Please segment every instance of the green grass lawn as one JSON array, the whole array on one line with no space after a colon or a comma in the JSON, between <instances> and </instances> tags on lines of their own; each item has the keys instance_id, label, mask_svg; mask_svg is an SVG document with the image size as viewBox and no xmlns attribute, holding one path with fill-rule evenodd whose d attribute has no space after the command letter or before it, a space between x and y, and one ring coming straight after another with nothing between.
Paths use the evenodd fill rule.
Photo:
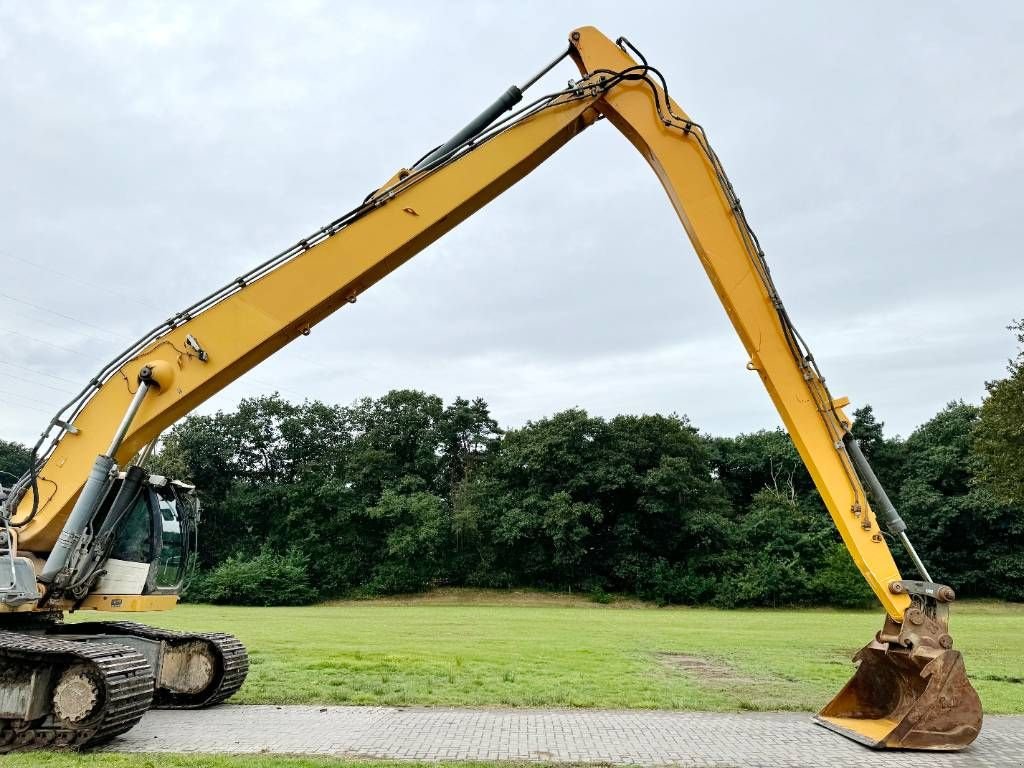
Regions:
<instances>
[{"instance_id":1,"label":"green grass lawn","mask_svg":"<svg viewBox=\"0 0 1024 768\"><path fill-rule=\"evenodd\" d=\"M882 624L882 611L792 610L732 610L660 608L629 602L604 606L573 598L521 593L449 591L421 598L338 603L304 608L243 608L185 605L169 613L125 617L172 628L227 631L237 635L249 647L253 663L248 681L233 701L244 703L290 703L546 707L657 708L704 710L815 710L824 704L852 674L851 653L869 641ZM952 632L988 713L1024 713L1024 605L966 602L954 606Z\"/></svg>"}]
</instances>

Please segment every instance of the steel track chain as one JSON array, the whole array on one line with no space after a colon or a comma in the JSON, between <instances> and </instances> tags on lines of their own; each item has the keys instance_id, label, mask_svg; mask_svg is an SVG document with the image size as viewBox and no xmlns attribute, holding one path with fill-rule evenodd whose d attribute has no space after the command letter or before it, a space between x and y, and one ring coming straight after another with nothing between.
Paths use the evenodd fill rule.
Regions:
<instances>
[{"instance_id":1,"label":"steel track chain","mask_svg":"<svg viewBox=\"0 0 1024 768\"><path fill-rule=\"evenodd\" d=\"M164 690L156 689L153 707L159 709L197 709L221 703L238 691L246 679L249 667L248 654L243 644L234 636L224 633L190 633L164 629L127 621L93 622L68 624L55 628L59 632L90 633L88 632L136 636L151 640L163 641L173 645L202 640L210 645L218 662L218 680L216 685L195 696L174 693Z\"/></svg>"},{"instance_id":2,"label":"steel track chain","mask_svg":"<svg viewBox=\"0 0 1024 768\"><path fill-rule=\"evenodd\" d=\"M73 664L86 664L99 686L101 709L81 725L70 726L61 723L51 714L31 722L6 719L0 719L0 754L18 751L59 747L82 747L106 741L131 729L152 706L154 686L152 671L146 659L131 648L108 643L84 644L43 635L22 633L0 630L0 665L5 660L18 660L36 666L49 664L59 668Z\"/></svg>"}]
</instances>

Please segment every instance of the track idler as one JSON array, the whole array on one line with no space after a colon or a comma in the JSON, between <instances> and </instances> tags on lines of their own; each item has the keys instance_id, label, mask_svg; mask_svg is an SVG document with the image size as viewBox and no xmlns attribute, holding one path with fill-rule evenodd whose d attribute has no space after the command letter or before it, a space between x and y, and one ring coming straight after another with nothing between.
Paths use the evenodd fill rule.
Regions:
<instances>
[{"instance_id":1,"label":"track idler","mask_svg":"<svg viewBox=\"0 0 1024 768\"><path fill-rule=\"evenodd\" d=\"M860 650L853 658L859 665L853 677L815 719L821 725L873 748L936 750L959 750L971 744L980 732L983 714L979 697L968 679L960 652L952 649L952 639L948 633L948 606L931 598L914 595L914 605L907 611L901 624L887 617L885 626L872 642ZM952 590L942 586L947 601L952 600Z\"/></svg>"}]
</instances>

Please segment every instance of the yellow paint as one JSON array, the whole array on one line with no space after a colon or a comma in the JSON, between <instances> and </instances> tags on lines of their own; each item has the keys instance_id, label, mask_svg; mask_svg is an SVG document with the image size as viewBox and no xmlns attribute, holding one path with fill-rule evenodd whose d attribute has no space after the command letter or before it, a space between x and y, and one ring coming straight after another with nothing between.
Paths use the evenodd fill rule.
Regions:
<instances>
[{"instance_id":1,"label":"yellow paint","mask_svg":"<svg viewBox=\"0 0 1024 768\"><path fill-rule=\"evenodd\" d=\"M35 611L38 607L33 603L26 603L19 605L14 605L0 604L0 614L7 613L22 613Z\"/></svg>"},{"instance_id":2,"label":"yellow paint","mask_svg":"<svg viewBox=\"0 0 1024 768\"><path fill-rule=\"evenodd\" d=\"M872 540L879 528L836 443L845 428L839 407L820 410L815 402L827 396L822 382L806 374L792 354L765 285L745 249L739 227L710 164L693 135L684 136L678 125L665 126L656 111L651 90L641 82L623 82L604 94L593 92L580 100L564 101L514 126L450 164L404 185L401 171L375 196L380 206L332 236L159 339L101 388L75 420L79 435L65 435L42 469L40 486L45 502L36 519L22 530L22 546L37 552L50 551L94 460L107 445L130 400L139 369L146 363L156 366L162 386L146 398L116 458L121 464L158 434L235 379L354 298L523 177L602 114L631 141L658 176L749 355L808 468L854 560L891 617L901 621L909 597L889 594L886 584L901 577L883 540ZM602 69L620 71L637 63L597 30L589 27L575 31L572 54L584 75ZM202 363L184 342L191 333L210 357ZM19 508L18 518L25 518L32 500L27 495ZM871 522L871 530L861 528L864 518ZM685 115L672 101L672 112Z\"/></svg>"},{"instance_id":3,"label":"yellow paint","mask_svg":"<svg viewBox=\"0 0 1024 768\"><path fill-rule=\"evenodd\" d=\"M163 359L153 360L150 366L151 371L150 380L163 390L169 389L174 379L176 366Z\"/></svg>"},{"instance_id":4,"label":"yellow paint","mask_svg":"<svg viewBox=\"0 0 1024 768\"><path fill-rule=\"evenodd\" d=\"M109 612L128 612L161 611L169 610L175 607L178 601L178 595L102 595L94 594L88 596L82 603L78 610L93 610Z\"/></svg>"},{"instance_id":5,"label":"yellow paint","mask_svg":"<svg viewBox=\"0 0 1024 768\"><path fill-rule=\"evenodd\" d=\"M820 720L826 721L840 728L857 733L874 742L881 743L896 727L899 721L886 718L878 718L874 719L868 718L861 719L857 718L831 717L819 716Z\"/></svg>"},{"instance_id":6,"label":"yellow paint","mask_svg":"<svg viewBox=\"0 0 1024 768\"><path fill-rule=\"evenodd\" d=\"M73 422L80 434L65 434L39 474L44 502L37 517L22 530L22 548L47 553L54 544L95 459L106 448L131 399L140 367L163 360L175 364L174 385L148 393L115 459L122 464L158 434L221 389L373 284L530 172L595 118L595 113L586 114L593 100L582 100L549 109L471 153L458 162L429 175L336 234L159 339L124 369L124 377L115 374L92 398ZM184 342L191 333L209 354L208 362L201 362ZM15 519L25 519L31 506L31 494L25 494ZM417 217L403 213L404 206L418 211Z\"/></svg>"},{"instance_id":7,"label":"yellow paint","mask_svg":"<svg viewBox=\"0 0 1024 768\"><path fill-rule=\"evenodd\" d=\"M744 244L740 228L712 166L694 135L684 136L681 122L666 127L659 117L650 88L644 82L626 82L612 89L597 107L632 143L660 179L723 305L811 475L852 557L889 615L899 621L910 602L906 595L890 595L887 584L901 577L884 540L872 539L879 529L858 482L853 477L844 451L836 449L836 442L845 431L834 410L820 410L816 401L829 402L822 383L798 365L765 285ZM618 71L636 65L632 58L595 28L579 28L574 56L583 74L603 69ZM671 100L671 112L687 121L686 113ZM873 523L870 531L861 526L865 515ZM854 504L860 504L861 517L854 516ZM658 88L663 104L665 95Z\"/></svg>"}]
</instances>

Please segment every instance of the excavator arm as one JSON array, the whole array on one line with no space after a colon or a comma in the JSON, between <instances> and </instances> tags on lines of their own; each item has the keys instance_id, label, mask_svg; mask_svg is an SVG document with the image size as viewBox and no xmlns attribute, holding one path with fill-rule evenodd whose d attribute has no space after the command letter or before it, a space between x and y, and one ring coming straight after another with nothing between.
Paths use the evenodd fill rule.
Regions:
<instances>
[{"instance_id":1,"label":"excavator arm","mask_svg":"<svg viewBox=\"0 0 1024 768\"><path fill-rule=\"evenodd\" d=\"M449 141L394 177L351 212L165 322L108 365L52 424L39 444L36 470L16 488L7 511L20 548L47 558L39 574L50 601L59 595L108 477L159 437L162 431L258 363L311 329L523 177L596 120L606 118L633 144L657 175L749 356L747 368L759 375L808 469L848 551L887 613L885 628L859 655L859 672L820 717L822 723L871 745L949 749L969 743L980 729L980 707L945 627L952 590L933 583L906 537L905 528L851 437L846 398L833 398L813 358L791 322L735 192L704 131L669 96L664 78L626 41L613 42L589 26L572 32L568 51L582 77L565 89L505 115L526 90L512 87L488 111ZM903 543L920 573L917 581L903 580L889 549L882 525ZM863 486L868 485L879 514L873 509Z\"/></svg>"}]
</instances>

